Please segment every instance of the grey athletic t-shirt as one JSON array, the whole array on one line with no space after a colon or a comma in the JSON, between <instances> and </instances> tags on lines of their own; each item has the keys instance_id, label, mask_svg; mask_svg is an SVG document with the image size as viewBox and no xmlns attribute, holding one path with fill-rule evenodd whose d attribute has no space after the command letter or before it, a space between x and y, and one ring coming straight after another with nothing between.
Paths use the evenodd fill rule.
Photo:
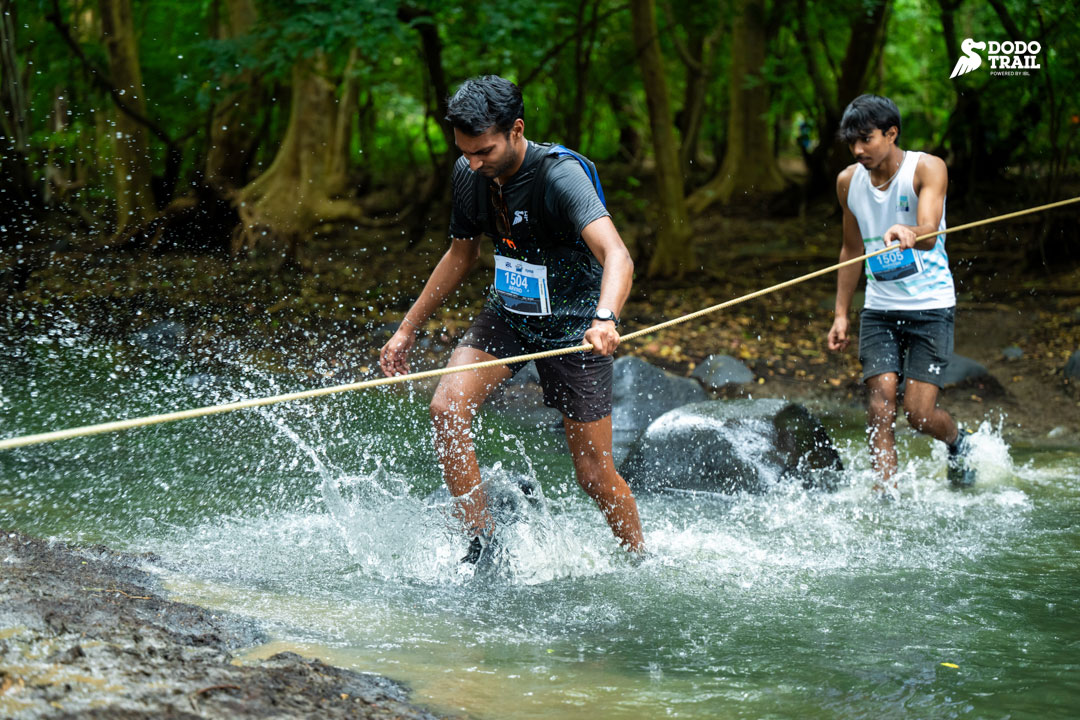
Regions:
<instances>
[{"instance_id":1,"label":"grey athletic t-shirt","mask_svg":"<svg viewBox=\"0 0 1080 720\"><path fill-rule=\"evenodd\" d=\"M573 156L550 159L542 205L543 218L529 218L534 211L533 185L549 147L529 141L522 166L502 188L484 177L479 183L464 157L458 159L452 174L453 200L450 228L450 237L471 238L487 233L494 238L497 267L488 302L527 341L541 347L558 347L579 344L592 320L599 297L602 268L581 237L581 231L598 218L610 216L588 176ZM502 212L504 219L501 232L495 217ZM488 197L476 198L477 191L488 193Z\"/></svg>"}]
</instances>

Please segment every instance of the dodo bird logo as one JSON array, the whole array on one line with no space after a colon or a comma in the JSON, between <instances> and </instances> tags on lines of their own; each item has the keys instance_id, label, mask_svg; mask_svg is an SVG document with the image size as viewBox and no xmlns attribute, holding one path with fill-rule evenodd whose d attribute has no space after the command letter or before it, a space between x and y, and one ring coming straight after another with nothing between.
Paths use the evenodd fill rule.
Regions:
<instances>
[{"instance_id":1,"label":"dodo bird logo","mask_svg":"<svg viewBox=\"0 0 1080 720\"><path fill-rule=\"evenodd\" d=\"M961 49L964 55L959 58L950 76L950 80L960 75L966 74L980 67L982 63L982 57L973 51L977 48L983 50L987 47L985 42L977 42L970 38L966 38L961 45Z\"/></svg>"}]
</instances>

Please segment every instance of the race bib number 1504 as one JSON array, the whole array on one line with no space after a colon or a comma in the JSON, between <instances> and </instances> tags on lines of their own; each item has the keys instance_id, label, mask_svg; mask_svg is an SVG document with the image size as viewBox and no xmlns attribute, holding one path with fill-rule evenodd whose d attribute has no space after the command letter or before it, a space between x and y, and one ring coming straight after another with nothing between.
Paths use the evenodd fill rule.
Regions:
<instances>
[{"instance_id":1,"label":"race bib number 1504","mask_svg":"<svg viewBox=\"0 0 1080 720\"><path fill-rule=\"evenodd\" d=\"M550 314L550 304L546 266L529 263L495 254L495 288L507 310L524 315L544 316Z\"/></svg>"}]
</instances>

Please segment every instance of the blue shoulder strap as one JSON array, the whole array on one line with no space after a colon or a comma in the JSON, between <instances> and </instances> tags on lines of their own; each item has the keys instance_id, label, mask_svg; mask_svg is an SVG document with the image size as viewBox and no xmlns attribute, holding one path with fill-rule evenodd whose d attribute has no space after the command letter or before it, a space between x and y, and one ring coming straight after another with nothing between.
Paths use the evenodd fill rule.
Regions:
<instances>
[{"instance_id":1,"label":"blue shoulder strap","mask_svg":"<svg viewBox=\"0 0 1080 720\"><path fill-rule=\"evenodd\" d=\"M559 144L552 144L548 150L548 154L558 157L570 156L576 160L585 172L592 183L602 204L606 205L606 200L599 177L594 164L578 153Z\"/></svg>"}]
</instances>

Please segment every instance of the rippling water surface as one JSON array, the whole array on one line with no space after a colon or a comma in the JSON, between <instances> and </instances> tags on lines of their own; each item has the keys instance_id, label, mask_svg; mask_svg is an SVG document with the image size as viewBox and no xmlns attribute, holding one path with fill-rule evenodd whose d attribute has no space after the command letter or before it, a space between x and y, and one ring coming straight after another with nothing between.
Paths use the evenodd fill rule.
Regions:
<instances>
[{"instance_id":1,"label":"rippling water surface","mask_svg":"<svg viewBox=\"0 0 1080 720\"><path fill-rule=\"evenodd\" d=\"M0 525L42 535L160 554L165 579L181 598L259 617L276 639L250 657L292 648L356 669L379 672L411 684L418 700L440 710L484 718L797 717L1076 717L1080 706L1080 451L1008 446L994 425L984 424L975 439L982 480L975 491L951 492L944 478L944 449L904 431L902 497L886 503L873 496L858 418L838 411L825 418L848 466L847 483L832 495L784 487L762 496L662 495L639 498L650 556L637 567L617 547L599 512L577 488L560 435L485 414L478 426L478 451L486 476L512 494L523 476L539 480L545 497L502 533L503 554L496 568L480 577L458 562L466 547L436 490L441 482L434 460L422 395L378 390L0 453ZM303 382L239 367L223 376L200 375L188 364L86 339L71 327L19 341L0 339L0 435L4 437L301 389Z\"/></svg>"}]
</instances>

